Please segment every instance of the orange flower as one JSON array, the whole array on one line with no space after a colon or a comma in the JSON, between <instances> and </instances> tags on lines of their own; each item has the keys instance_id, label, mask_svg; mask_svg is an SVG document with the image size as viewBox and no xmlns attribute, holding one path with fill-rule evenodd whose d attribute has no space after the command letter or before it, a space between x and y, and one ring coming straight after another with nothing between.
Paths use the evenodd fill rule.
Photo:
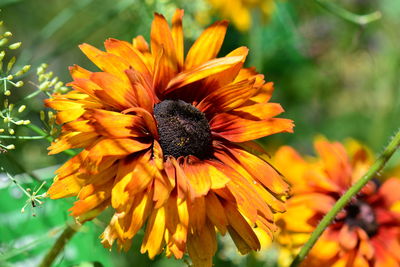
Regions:
<instances>
[{"instance_id":1,"label":"orange flower","mask_svg":"<svg viewBox=\"0 0 400 267\"><path fill-rule=\"evenodd\" d=\"M239 144L251 145L251 140L280 132L292 132L292 120L272 118L284 111L279 104L268 102L272 92L272 83L264 83L263 76L250 69L242 69L248 50L242 46L224 57L216 58L223 42L228 22L218 22L206 29L184 57L182 22L183 10L177 10L172 20L171 30L163 15L156 14L152 26L150 48L142 36L135 37L132 43L111 39L105 42L106 53L86 44L80 45L81 50L103 71L92 72L77 66L71 68L73 90L63 95L55 95L45 103L57 111L57 122L63 124L61 137L49 147L51 155L67 149L84 148L81 152L58 169L56 178L48 193L54 199L75 196L79 199L71 209L72 215L82 222L93 218L110 205L115 212L109 225L101 236L103 245L111 248L116 239L120 249L128 250L135 234L146 224L141 253L148 252L151 259L165 248L167 256L181 258L187 249L196 266L210 266L217 247L215 229L223 234L229 232L240 251L244 253L259 249L260 243L253 230L254 226L269 234L274 230L273 213L284 210L282 196L286 194L288 187L279 174L266 162L246 151Z\"/></svg>"},{"instance_id":2,"label":"orange flower","mask_svg":"<svg viewBox=\"0 0 400 267\"><path fill-rule=\"evenodd\" d=\"M393 267L400 266L400 196L400 180L394 177L386 180L381 186L377 180L369 183L358 194L338 215L333 222L325 231L312 250L302 266L316 266ZM365 148L353 142L347 152L344 146L337 142L331 143L319 137L314 144L320 158L303 158L293 149L289 147L283 147L276 152L275 162L293 185L293 197L288 200L287 213L283 214L279 224L282 229L282 235L278 239L287 247L298 248L308 239L303 236L313 231L322 217L327 213L342 194L365 173L371 163L371 156Z\"/></svg>"}]
</instances>

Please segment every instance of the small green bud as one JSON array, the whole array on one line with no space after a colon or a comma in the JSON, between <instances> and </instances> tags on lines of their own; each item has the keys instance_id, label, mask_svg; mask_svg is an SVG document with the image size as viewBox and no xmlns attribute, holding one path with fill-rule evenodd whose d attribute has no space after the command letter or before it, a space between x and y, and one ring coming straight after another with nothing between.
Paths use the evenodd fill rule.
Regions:
<instances>
[{"instance_id":1,"label":"small green bud","mask_svg":"<svg viewBox=\"0 0 400 267\"><path fill-rule=\"evenodd\" d=\"M18 110L19 113L21 113L26 109L26 105L21 105Z\"/></svg>"},{"instance_id":2,"label":"small green bud","mask_svg":"<svg viewBox=\"0 0 400 267\"><path fill-rule=\"evenodd\" d=\"M6 90L4 93L5 96L10 96L11 95L11 91L10 90Z\"/></svg>"},{"instance_id":3,"label":"small green bud","mask_svg":"<svg viewBox=\"0 0 400 267\"><path fill-rule=\"evenodd\" d=\"M1 38L3 39L0 39L0 46L2 46L8 43L9 39L5 38Z\"/></svg>"},{"instance_id":4,"label":"small green bud","mask_svg":"<svg viewBox=\"0 0 400 267\"><path fill-rule=\"evenodd\" d=\"M45 113L42 109L40 112L40 120L43 121L45 120Z\"/></svg>"},{"instance_id":5,"label":"small green bud","mask_svg":"<svg viewBox=\"0 0 400 267\"><path fill-rule=\"evenodd\" d=\"M18 88L19 88L23 86L24 84L24 82L23 81L19 81L14 85Z\"/></svg>"},{"instance_id":6,"label":"small green bud","mask_svg":"<svg viewBox=\"0 0 400 267\"><path fill-rule=\"evenodd\" d=\"M16 58L14 55L9 62L7 66L7 72L9 72L12 68L15 62L16 62Z\"/></svg>"},{"instance_id":7,"label":"small green bud","mask_svg":"<svg viewBox=\"0 0 400 267\"><path fill-rule=\"evenodd\" d=\"M9 49L14 50L15 50L21 47L22 43L23 42L16 42L18 43L14 43L10 45L9 44Z\"/></svg>"},{"instance_id":8,"label":"small green bud","mask_svg":"<svg viewBox=\"0 0 400 267\"><path fill-rule=\"evenodd\" d=\"M9 145L5 147L7 150L11 150L15 149L15 145L14 144L10 144L12 145Z\"/></svg>"},{"instance_id":9,"label":"small green bud","mask_svg":"<svg viewBox=\"0 0 400 267\"><path fill-rule=\"evenodd\" d=\"M48 89L50 82L48 81L44 81L46 82L41 83L39 87L39 90L44 91Z\"/></svg>"}]
</instances>

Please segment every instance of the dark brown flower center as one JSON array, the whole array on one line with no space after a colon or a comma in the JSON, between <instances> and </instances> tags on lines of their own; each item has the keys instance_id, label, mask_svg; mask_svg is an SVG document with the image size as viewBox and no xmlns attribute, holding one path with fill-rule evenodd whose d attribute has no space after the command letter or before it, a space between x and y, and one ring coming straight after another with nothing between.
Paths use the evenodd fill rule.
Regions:
<instances>
[{"instance_id":1,"label":"dark brown flower center","mask_svg":"<svg viewBox=\"0 0 400 267\"><path fill-rule=\"evenodd\" d=\"M193 155L201 159L209 157L211 152L211 146L212 140L210 127L204 114L192 105L180 100L165 100L154 106L154 115L158 125L159 141L165 156L169 155L175 157Z\"/></svg>"},{"instance_id":2,"label":"dark brown flower center","mask_svg":"<svg viewBox=\"0 0 400 267\"><path fill-rule=\"evenodd\" d=\"M359 227L363 229L370 237L376 234L378 229L378 225L376 220L376 216L371 206L363 201L358 200L352 203L351 203L345 208L346 214L345 223L352 227Z\"/></svg>"}]
</instances>

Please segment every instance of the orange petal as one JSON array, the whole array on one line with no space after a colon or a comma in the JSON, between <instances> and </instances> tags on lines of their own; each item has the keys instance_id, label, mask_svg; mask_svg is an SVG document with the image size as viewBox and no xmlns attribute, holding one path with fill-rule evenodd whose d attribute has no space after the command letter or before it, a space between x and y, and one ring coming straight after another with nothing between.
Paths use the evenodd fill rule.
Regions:
<instances>
[{"instance_id":1,"label":"orange petal","mask_svg":"<svg viewBox=\"0 0 400 267\"><path fill-rule=\"evenodd\" d=\"M236 207L231 204L226 203L224 204L226 212L225 213L228 219L229 225L228 230L239 250L243 254L250 252L246 249L256 250L260 250L260 243L256 235L252 229L247 222L239 212ZM245 244L247 246L242 246Z\"/></svg>"},{"instance_id":2,"label":"orange petal","mask_svg":"<svg viewBox=\"0 0 400 267\"><path fill-rule=\"evenodd\" d=\"M149 184L156 175L158 170L156 169L154 165L149 162L151 156L151 152L150 150L145 153L137 156L130 160L128 159L121 161L120 164L115 182L112 191L112 206L118 211L126 204L130 197L134 196L134 195L143 191Z\"/></svg>"},{"instance_id":3,"label":"orange petal","mask_svg":"<svg viewBox=\"0 0 400 267\"><path fill-rule=\"evenodd\" d=\"M69 176L62 178L64 179L57 179L56 177L53 183L47 192L47 194L49 194L51 199L57 199L67 197L76 196L79 192L81 189L83 185L83 181L78 178L74 175L69 175Z\"/></svg>"},{"instance_id":4,"label":"orange petal","mask_svg":"<svg viewBox=\"0 0 400 267\"><path fill-rule=\"evenodd\" d=\"M210 189L211 185L211 177L209 171L209 169L215 168L207 164L197 163L191 164L186 161L183 165L182 168L189 182L193 188L195 193L195 197L198 197L206 195Z\"/></svg>"},{"instance_id":5,"label":"orange petal","mask_svg":"<svg viewBox=\"0 0 400 267\"><path fill-rule=\"evenodd\" d=\"M121 112L124 114L128 114L132 113L134 115L140 116L143 120L146 126L146 129L151 133L154 138L154 139L158 140L158 132L155 117L154 119L153 115L146 110L142 108L138 107L133 107L135 108L130 108Z\"/></svg>"},{"instance_id":6,"label":"orange petal","mask_svg":"<svg viewBox=\"0 0 400 267\"><path fill-rule=\"evenodd\" d=\"M130 65L127 60L121 57L108 53L102 51L90 45L86 44L79 45L79 47L86 56L98 67L105 72L112 74L119 78L123 80L127 78L124 73L125 70L129 69Z\"/></svg>"},{"instance_id":7,"label":"orange petal","mask_svg":"<svg viewBox=\"0 0 400 267\"><path fill-rule=\"evenodd\" d=\"M292 120L279 118L273 118L266 120L260 120L256 121L243 118L227 113L222 113L216 115L210 122L211 130L217 133L224 138L232 142L243 142L256 139L277 133L284 132L293 132L293 124Z\"/></svg>"},{"instance_id":8,"label":"orange petal","mask_svg":"<svg viewBox=\"0 0 400 267\"><path fill-rule=\"evenodd\" d=\"M126 73L131 83L131 84L136 101L139 107L143 108L149 112L153 111L155 95L154 94L140 73L134 70L131 69L126 71Z\"/></svg>"},{"instance_id":9,"label":"orange petal","mask_svg":"<svg viewBox=\"0 0 400 267\"><path fill-rule=\"evenodd\" d=\"M98 109L92 109L89 113L94 120L94 126L97 133L109 137L116 138L139 137L143 137L147 136L145 128L144 123L141 117L118 113L118 112L109 111Z\"/></svg>"},{"instance_id":10,"label":"orange petal","mask_svg":"<svg viewBox=\"0 0 400 267\"><path fill-rule=\"evenodd\" d=\"M198 66L216 57L221 47L227 30L228 22L226 21L219 21L207 28L195 42L189 50L186 58L185 65L185 69L190 69Z\"/></svg>"},{"instance_id":11,"label":"orange petal","mask_svg":"<svg viewBox=\"0 0 400 267\"><path fill-rule=\"evenodd\" d=\"M169 233L166 239L168 250L174 254L175 258L182 258L185 251L188 228L189 222L189 216L188 211L187 202L181 199L174 197L176 198L170 198L166 206L166 214L169 214L166 218L166 227Z\"/></svg>"},{"instance_id":12,"label":"orange petal","mask_svg":"<svg viewBox=\"0 0 400 267\"><path fill-rule=\"evenodd\" d=\"M203 64L183 72L174 77L168 84L167 88L164 93L166 94L176 89L195 82L203 79L218 73L220 73L234 66L243 60L244 56L234 56L230 57L226 57L215 59L208 61Z\"/></svg>"},{"instance_id":13,"label":"orange petal","mask_svg":"<svg viewBox=\"0 0 400 267\"><path fill-rule=\"evenodd\" d=\"M183 70L184 58L184 39L182 25L182 19L184 14L184 10L180 9L177 9L174 14L173 18L172 19L172 30L171 28L172 37L174 44L179 70Z\"/></svg>"},{"instance_id":14,"label":"orange petal","mask_svg":"<svg viewBox=\"0 0 400 267\"><path fill-rule=\"evenodd\" d=\"M154 204L154 208L158 208L165 204L169 197L171 192L174 188L173 184L172 186L169 179L164 175L161 176L156 176L154 180L154 194L153 198Z\"/></svg>"},{"instance_id":15,"label":"orange petal","mask_svg":"<svg viewBox=\"0 0 400 267\"><path fill-rule=\"evenodd\" d=\"M69 67L70 75L75 79L81 78L85 79L89 79L92 72L85 69L77 65L73 65L75 66Z\"/></svg>"},{"instance_id":16,"label":"orange petal","mask_svg":"<svg viewBox=\"0 0 400 267\"><path fill-rule=\"evenodd\" d=\"M142 193L144 194L140 194L136 195L133 203L131 209L132 211L127 219L130 223L128 228L124 231L124 235L123 233L124 238L132 239L136 234L142 227L150 214L152 206L151 199L151 198L147 192Z\"/></svg>"},{"instance_id":17,"label":"orange petal","mask_svg":"<svg viewBox=\"0 0 400 267\"><path fill-rule=\"evenodd\" d=\"M141 248L141 253L148 253L149 258L152 259L161 252L165 228L165 209L162 207L153 211L147 223L146 229Z\"/></svg>"},{"instance_id":18,"label":"orange petal","mask_svg":"<svg viewBox=\"0 0 400 267\"><path fill-rule=\"evenodd\" d=\"M271 118L276 116L280 114L285 111L284 110L280 104L274 103L257 103L259 104L248 105L250 106L245 106L234 109L233 113L236 114L242 114L242 116L251 116L257 119L258 120L263 120Z\"/></svg>"},{"instance_id":19,"label":"orange petal","mask_svg":"<svg viewBox=\"0 0 400 267\"><path fill-rule=\"evenodd\" d=\"M292 206L293 205L304 205L308 208L314 210L314 212L325 214L330 211L333 206L334 205L336 200L333 197L326 194L318 193L305 193L307 194L296 195L296 197L292 198L289 200Z\"/></svg>"},{"instance_id":20,"label":"orange petal","mask_svg":"<svg viewBox=\"0 0 400 267\"><path fill-rule=\"evenodd\" d=\"M343 145L337 142L329 143L325 138L321 137L315 140L314 145L316 150L320 156L322 162L326 172L332 181L333 181L342 189L346 190L351 184L351 174L352 170L348 156L346 151Z\"/></svg>"},{"instance_id":21,"label":"orange petal","mask_svg":"<svg viewBox=\"0 0 400 267\"><path fill-rule=\"evenodd\" d=\"M211 267L213 264L212 259L217 250L217 243L215 231L213 226L209 222L205 225L207 226L202 228L202 231L196 232L188 235L187 247L189 255L193 262L193 267Z\"/></svg>"},{"instance_id":22,"label":"orange petal","mask_svg":"<svg viewBox=\"0 0 400 267\"><path fill-rule=\"evenodd\" d=\"M248 54L248 48L244 47L239 47L228 54L224 57L234 57L238 56L242 58L240 61L223 71L211 75L205 79L203 87L206 92L207 93L202 96L205 97L216 88L219 88L225 86L230 83L237 83L233 82L242 68Z\"/></svg>"},{"instance_id":23,"label":"orange petal","mask_svg":"<svg viewBox=\"0 0 400 267\"><path fill-rule=\"evenodd\" d=\"M400 265L396 258L391 255L382 245L376 242L375 243L375 251L376 249L375 258L375 263L374 267L399 267Z\"/></svg>"},{"instance_id":24,"label":"orange petal","mask_svg":"<svg viewBox=\"0 0 400 267\"><path fill-rule=\"evenodd\" d=\"M203 197L198 197L188 203L189 218L190 232L200 232L204 226L206 221L206 209L205 198Z\"/></svg>"},{"instance_id":25,"label":"orange petal","mask_svg":"<svg viewBox=\"0 0 400 267\"><path fill-rule=\"evenodd\" d=\"M113 181L109 182L104 185L96 187L94 192L90 195L83 199L81 199L75 202L73 207L71 209L70 207L71 215L74 216L79 216L94 209L102 204L102 202L109 198L111 194L111 192L110 188L112 185Z\"/></svg>"},{"instance_id":26,"label":"orange petal","mask_svg":"<svg viewBox=\"0 0 400 267\"><path fill-rule=\"evenodd\" d=\"M228 221L226 217L224 209L220 201L216 195L212 192L208 192L210 193L205 197L207 218L210 220L213 225L215 225L222 235L225 235L227 229L226 226L228 225Z\"/></svg>"},{"instance_id":27,"label":"orange petal","mask_svg":"<svg viewBox=\"0 0 400 267\"><path fill-rule=\"evenodd\" d=\"M102 99L106 102L118 109L123 110L137 105L136 99L129 82L124 81L111 74L103 72L92 73L91 80L99 86L103 90L99 90L95 91L96 96Z\"/></svg>"},{"instance_id":28,"label":"orange petal","mask_svg":"<svg viewBox=\"0 0 400 267\"><path fill-rule=\"evenodd\" d=\"M92 144L98 138L98 134L94 132L82 132L84 133L76 132L72 132L68 133L61 135L57 141L52 143L47 149L51 151L47 154L51 155L56 154L68 149L79 148L86 147Z\"/></svg>"},{"instance_id":29,"label":"orange petal","mask_svg":"<svg viewBox=\"0 0 400 267\"><path fill-rule=\"evenodd\" d=\"M138 35L137 37L133 38L133 47L140 51L140 52L144 53L149 52L149 48L148 44L142 35Z\"/></svg>"},{"instance_id":30,"label":"orange petal","mask_svg":"<svg viewBox=\"0 0 400 267\"><path fill-rule=\"evenodd\" d=\"M198 109L204 113L210 112L211 114L216 112L220 113L229 111L238 107L242 104L246 102L249 98L257 92L258 88L254 87L253 88L254 80L250 80L237 83L229 84L226 86L217 89L212 92L201 101L197 106Z\"/></svg>"},{"instance_id":31,"label":"orange petal","mask_svg":"<svg viewBox=\"0 0 400 267\"><path fill-rule=\"evenodd\" d=\"M379 189L379 193L383 198L385 202L386 205L390 207L400 200L399 191L400 193L400 179L396 178L391 178L387 180L386 180Z\"/></svg>"},{"instance_id":32,"label":"orange petal","mask_svg":"<svg viewBox=\"0 0 400 267\"><path fill-rule=\"evenodd\" d=\"M165 18L161 14L155 13L154 18L151 29L151 46L152 54L156 57L161 50L166 58L166 62L171 69L177 71L177 60L175 50L174 43L170 29L168 23Z\"/></svg>"},{"instance_id":33,"label":"orange petal","mask_svg":"<svg viewBox=\"0 0 400 267\"><path fill-rule=\"evenodd\" d=\"M127 184L126 190L133 194L140 192L146 188L154 179L163 179L158 169L153 162L150 161L151 151L149 150L144 157L139 158L139 162L135 166L132 172L132 178L128 185Z\"/></svg>"},{"instance_id":34,"label":"orange petal","mask_svg":"<svg viewBox=\"0 0 400 267\"><path fill-rule=\"evenodd\" d=\"M111 139L105 138L96 143L89 151L89 154L87 158L88 161L87 164L91 164L98 165L102 159L104 157L108 156L112 156L116 157L125 156L137 152L141 151L150 147L151 143L145 143L132 139Z\"/></svg>"},{"instance_id":35,"label":"orange petal","mask_svg":"<svg viewBox=\"0 0 400 267\"><path fill-rule=\"evenodd\" d=\"M267 188L273 192L277 194L286 194L289 188L288 184L284 181L282 176L267 162L252 154L247 152L242 149L238 148L232 146L232 147L227 148L229 153L232 153L233 157L259 182L260 182Z\"/></svg>"},{"instance_id":36,"label":"orange petal","mask_svg":"<svg viewBox=\"0 0 400 267\"><path fill-rule=\"evenodd\" d=\"M356 229L350 229L348 225L346 224L344 224L339 233L339 237L338 237L340 245L346 250L351 250L355 248L358 242L358 238L357 233L355 230Z\"/></svg>"},{"instance_id":37,"label":"orange petal","mask_svg":"<svg viewBox=\"0 0 400 267\"><path fill-rule=\"evenodd\" d=\"M147 66L146 66L144 57L140 51L127 42L111 38L105 41L105 47L108 52L116 55L126 60L134 70L138 71L142 73L147 76L149 76L150 72Z\"/></svg>"}]
</instances>

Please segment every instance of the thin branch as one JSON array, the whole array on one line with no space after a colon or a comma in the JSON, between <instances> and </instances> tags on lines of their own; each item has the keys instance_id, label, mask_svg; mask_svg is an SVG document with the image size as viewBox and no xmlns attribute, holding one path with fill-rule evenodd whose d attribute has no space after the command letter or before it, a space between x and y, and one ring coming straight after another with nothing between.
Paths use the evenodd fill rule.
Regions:
<instances>
[{"instance_id":1,"label":"thin branch","mask_svg":"<svg viewBox=\"0 0 400 267\"><path fill-rule=\"evenodd\" d=\"M334 2L326 0L315 0L317 3L325 9L334 14L348 21L356 24L362 26L364 26L370 23L380 19L382 15L380 11L376 11L369 14L363 15L358 15L351 12L335 4Z\"/></svg>"},{"instance_id":2,"label":"thin branch","mask_svg":"<svg viewBox=\"0 0 400 267\"><path fill-rule=\"evenodd\" d=\"M67 224L66 228L64 230L58 238L52 247L45 256L41 262L39 266L40 267L50 267L54 261L70 240L76 232L80 229L81 225L75 224L71 225Z\"/></svg>"},{"instance_id":3,"label":"thin branch","mask_svg":"<svg viewBox=\"0 0 400 267\"><path fill-rule=\"evenodd\" d=\"M344 208L351 199L354 196L372 179L382 170L387 162L392 156L399 147L400 143L400 128L396 134L384 150L383 152L369 169L363 177L359 180L342 195L329 212L325 215L311 235L309 239L301 249L299 253L295 258L290 266L291 267L296 267L304 260L307 255L324 231L329 225L340 211Z\"/></svg>"},{"instance_id":4,"label":"thin branch","mask_svg":"<svg viewBox=\"0 0 400 267\"><path fill-rule=\"evenodd\" d=\"M0 135L0 139L13 139L30 140L35 140L44 139L48 137L46 136L17 136L13 135L15 136L7 135Z\"/></svg>"}]
</instances>

